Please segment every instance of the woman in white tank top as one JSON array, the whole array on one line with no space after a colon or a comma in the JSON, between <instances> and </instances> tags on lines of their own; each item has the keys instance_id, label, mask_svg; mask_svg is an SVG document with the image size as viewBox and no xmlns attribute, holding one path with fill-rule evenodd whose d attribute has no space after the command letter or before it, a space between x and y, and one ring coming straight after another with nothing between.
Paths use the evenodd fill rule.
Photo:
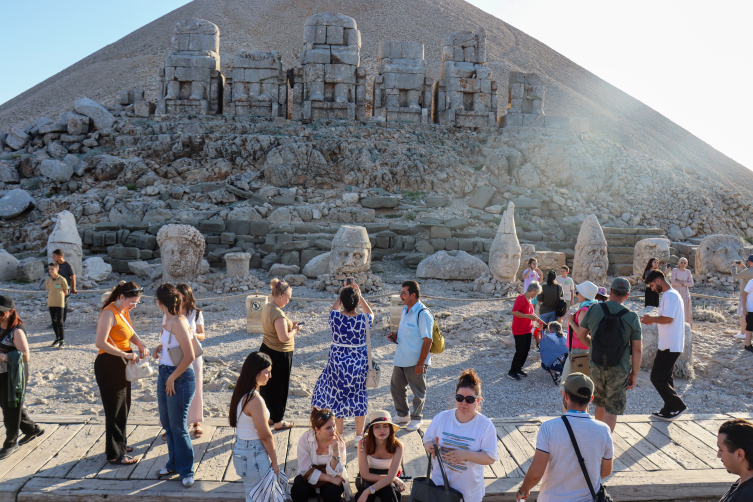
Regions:
<instances>
[{"instance_id":1,"label":"woman in white tank top","mask_svg":"<svg viewBox=\"0 0 753 502\"><path fill-rule=\"evenodd\" d=\"M390 414L386 411L380 410L371 413L364 437L358 444L358 456L359 474L356 480L356 502L372 502L378 496L382 502L400 502L402 493L405 489L405 485L399 477L403 451L402 443L394 436L399 426L393 423Z\"/></svg>"},{"instance_id":2,"label":"woman in white tank top","mask_svg":"<svg viewBox=\"0 0 753 502\"><path fill-rule=\"evenodd\" d=\"M233 463L237 473L244 481L246 497L249 501L249 494L268 472L271 467L278 476L279 470L272 433L268 424L269 412L263 399L257 390L266 384L271 376L272 362L269 356L259 351L250 353L244 363L230 402L229 417L230 426L236 428L236 436L233 453Z\"/></svg>"}]
</instances>

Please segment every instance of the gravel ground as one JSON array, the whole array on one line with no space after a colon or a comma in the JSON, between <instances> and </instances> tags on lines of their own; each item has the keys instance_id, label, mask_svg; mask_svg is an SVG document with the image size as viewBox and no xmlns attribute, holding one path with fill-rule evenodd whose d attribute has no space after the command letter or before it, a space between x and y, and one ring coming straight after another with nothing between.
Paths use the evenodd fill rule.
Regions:
<instances>
[{"instance_id":1,"label":"gravel ground","mask_svg":"<svg viewBox=\"0 0 753 502\"><path fill-rule=\"evenodd\" d=\"M449 284L442 281L424 281L422 291L425 295L465 298L464 302L427 299L427 303L438 317L446 337L446 351L434 357L429 373L428 392L424 415L428 418L452 406L453 387L461 370L473 366L482 378L485 400L481 411L489 417L517 416L552 416L560 413L560 394L548 375L540 367L538 352L533 348L525 367L530 376L519 383L505 377L515 348L512 337L504 334L509 328L511 302L479 301L468 283ZM99 295L79 295L73 302L66 328L66 349L49 348L53 336L45 303L47 297L14 294L32 349L31 375L26 403L32 413L79 414L101 414L102 410L92 365L97 353L94 344ZM697 322L694 330L695 380L677 380L681 394L695 413L722 413L736 411L753 411L752 401L753 393L746 382L753 364L753 356L742 351L742 341L731 338L739 324L729 313L732 302L712 302L705 308L716 322ZM225 416L235 379L245 356L260 346L262 336L245 333L245 305L241 299L206 303L205 382L205 416ZM306 320L306 330L297 338L293 370L293 389L303 395L311 392L326 360L331 339L326 316L334 299L303 286L294 288L294 297L323 297L322 301L311 302L293 301L285 308L291 320ZM377 317L372 336L375 358L383 370L380 388L369 392L370 409L386 409L394 413L389 388L394 346L385 339L389 326L389 302L386 298L372 302ZM637 387L628 393L627 414L647 414L661 407L661 399L649 381L649 372L642 369ZM134 327L149 347L157 346L161 315L151 299L144 299L132 314ZM157 416L156 379L146 379L134 384L131 414L138 416ZM386 291L398 291L400 281L415 275L395 263L383 262ZM289 397L287 418L304 423L310 409L310 397ZM32 289L5 283L0 287ZM636 311L640 305L629 301L628 306ZM111 281L99 287L113 286Z\"/></svg>"}]
</instances>

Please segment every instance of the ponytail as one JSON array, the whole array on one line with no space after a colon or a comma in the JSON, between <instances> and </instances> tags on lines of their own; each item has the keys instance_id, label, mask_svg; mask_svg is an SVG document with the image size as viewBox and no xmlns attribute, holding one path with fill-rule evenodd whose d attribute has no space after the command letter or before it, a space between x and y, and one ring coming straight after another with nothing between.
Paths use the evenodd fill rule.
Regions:
<instances>
[{"instance_id":1,"label":"ponytail","mask_svg":"<svg viewBox=\"0 0 753 502\"><path fill-rule=\"evenodd\" d=\"M288 283L277 278L273 278L270 283L272 298L277 298L283 294L284 294L290 289L290 285Z\"/></svg>"},{"instance_id":2,"label":"ponytail","mask_svg":"<svg viewBox=\"0 0 753 502\"><path fill-rule=\"evenodd\" d=\"M122 295L127 298L140 297L143 290L133 281L121 281L113 290L108 297L103 303L101 309L102 310L117 300Z\"/></svg>"},{"instance_id":3,"label":"ponytail","mask_svg":"<svg viewBox=\"0 0 753 502\"><path fill-rule=\"evenodd\" d=\"M182 308L182 299L177 288L171 284L167 283L163 283L156 289L156 297L161 304L166 307L167 311L170 315L180 315Z\"/></svg>"}]
</instances>

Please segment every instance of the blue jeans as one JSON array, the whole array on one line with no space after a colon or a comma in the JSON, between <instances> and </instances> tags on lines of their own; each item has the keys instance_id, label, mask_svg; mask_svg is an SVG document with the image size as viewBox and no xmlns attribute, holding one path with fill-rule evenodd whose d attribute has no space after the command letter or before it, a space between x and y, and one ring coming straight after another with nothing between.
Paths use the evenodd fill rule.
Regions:
<instances>
[{"instance_id":1,"label":"blue jeans","mask_svg":"<svg viewBox=\"0 0 753 502\"><path fill-rule=\"evenodd\" d=\"M551 322L553 322L557 320L556 315L556 311L552 311L544 314L541 314L540 317L547 325Z\"/></svg>"},{"instance_id":2,"label":"blue jeans","mask_svg":"<svg viewBox=\"0 0 753 502\"><path fill-rule=\"evenodd\" d=\"M160 364L159 369L157 388L158 406L161 423L165 431L168 450L168 461L166 465L166 469L177 471L181 479L194 476L193 468L194 454L190 437L187 428L187 420L188 410L195 391L195 376L191 365L174 381L175 395L167 396L165 388L167 380L177 367Z\"/></svg>"},{"instance_id":3,"label":"blue jeans","mask_svg":"<svg viewBox=\"0 0 753 502\"><path fill-rule=\"evenodd\" d=\"M233 452L233 462L237 475L243 479L247 499L250 492L261 480L267 473L271 467L271 461L261 440L244 440L236 437Z\"/></svg>"}]
</instances>

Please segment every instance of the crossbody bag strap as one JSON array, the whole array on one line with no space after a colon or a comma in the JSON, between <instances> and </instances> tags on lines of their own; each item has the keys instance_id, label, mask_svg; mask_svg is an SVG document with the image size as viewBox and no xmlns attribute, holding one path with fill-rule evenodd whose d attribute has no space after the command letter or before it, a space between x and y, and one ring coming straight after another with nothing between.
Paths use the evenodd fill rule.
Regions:
<instances>
[{"instance_id":1,"label":"crossbody bag strap","mask_svg":"<svg viewBox=\"0 0 753 502\"><path fill-rule=\"evenodd\" d=\"M372 366L372 352L370 340L370 334L369 319L368 314L364 313L365 321L366 340L367 348L368 369L371 370Z\"/></svg>"},{"instance_id":2,"label":"crossbody bag strap","mask_svg":"<svg viewBox=\"0 0 753 502\"><path fill-rule=\"evenodd\" d=\"M570 424L566 416L561 417L564 422L572 443L579 463L584 476L591 494L594 500L596 500L596 492L595 492L586 467L585 462L580 452L577 442Z\"/></svg>"}]
</instances>

